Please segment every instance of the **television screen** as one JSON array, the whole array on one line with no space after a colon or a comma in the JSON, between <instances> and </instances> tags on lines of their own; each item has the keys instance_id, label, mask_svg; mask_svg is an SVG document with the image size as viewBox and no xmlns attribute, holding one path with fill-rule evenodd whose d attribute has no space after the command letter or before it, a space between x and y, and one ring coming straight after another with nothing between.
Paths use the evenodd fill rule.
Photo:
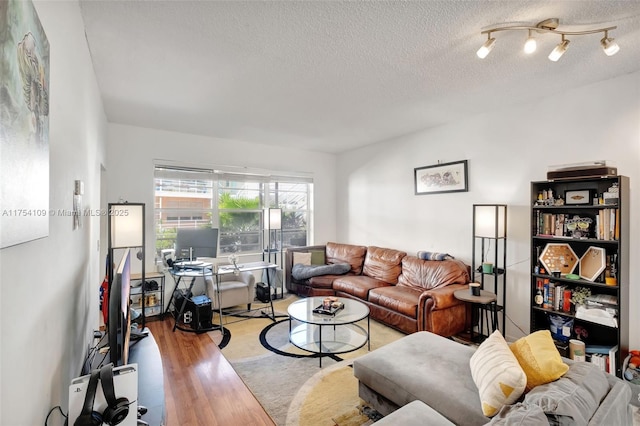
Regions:
<instances>
[{"instance_id":1,"label":"television screen","mask_svg":"<svg viewBox=\"0 0 640 426\"><path fill-rule=\"evenodd\" d=\"M217 257L218 235L218 228L200 228L198 229L178 229L176 240L176 250L175 255L176 259L185 259L194 260L199 257L208 257L213 258Z\"/></svg>"},{"instance_id":2,"label":"television screen","mask_svg":"<svg viewBox=\"0 0 640 426\"><path fill-rule=\"evenodd\" d=\"M107 327L110 361L116 366L120 366L128 363L128 355L130 335L130 311L129 307L130 303L130 268L131 258L130 249L126 249L122 258L114 274L109 295L109 311Z\"/></svg>"}]
</instances>

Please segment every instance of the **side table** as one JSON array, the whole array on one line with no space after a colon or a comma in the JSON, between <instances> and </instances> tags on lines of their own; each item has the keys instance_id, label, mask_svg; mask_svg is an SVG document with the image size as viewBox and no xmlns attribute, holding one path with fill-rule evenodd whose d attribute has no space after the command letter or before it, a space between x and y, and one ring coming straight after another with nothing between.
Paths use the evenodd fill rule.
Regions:
<instances>
[{"instance_id":1,"label":"side table","mask_svg":"<svg viewBox=\"0 0 640 426\"><path fill-rule=\"evenodd\" d=\"M490 315L490 319L487 317L487 326L489 329L489 320L491 323L488 335L498 329L497 302L497 298L496 294L485 290L480 290L480 296L473 296L470 289L462 289L454 292L454 297L457 299L465 302L471 304L471 314L472 312L470 335L471 341L474 341L474 327L477 320L479 320L479 339L489 336L484 334L484 317L482 313L483 310Z\"/></svg>"}]
</instances>

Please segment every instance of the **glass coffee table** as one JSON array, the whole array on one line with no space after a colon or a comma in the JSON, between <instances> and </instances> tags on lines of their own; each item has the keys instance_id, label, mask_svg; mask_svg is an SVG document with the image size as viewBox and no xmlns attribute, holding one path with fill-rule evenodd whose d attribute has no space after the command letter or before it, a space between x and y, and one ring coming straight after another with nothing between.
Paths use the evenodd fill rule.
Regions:
<instances>
[{"instance_id":1,"label":"glass coffee table","mask_svg":"<svg viewBox=\"0 0 640 426\"><path fill-rule=\"evenodd\" d=\"M322 356L328 355L352 352L367 344L370 351L370 312L368 306L361 302L346 298L336 298L344 304L344 308L339 310L332 315L314 313L313 310L322 305L324 297L309 297L290 304L288 308L289 320L289 339L292 344L301 349L309 352L319 354L319 366L322 367ZM367 320L366 329L357 323L365 319Z\"/></svg>"}]
</instances>

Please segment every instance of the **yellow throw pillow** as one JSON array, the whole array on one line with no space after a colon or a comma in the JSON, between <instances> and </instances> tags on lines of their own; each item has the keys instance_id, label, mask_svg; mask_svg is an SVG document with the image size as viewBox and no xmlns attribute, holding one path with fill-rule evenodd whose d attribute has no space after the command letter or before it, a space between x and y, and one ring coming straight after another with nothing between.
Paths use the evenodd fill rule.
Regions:
<instances>
[{"instance_id":1,"label":"yellow throw pillow","mask_svg":"<svg viewBox=\"0 0 640 426\"><path fill-rule=\"evenodd\" d=\"M483 414L488 417L496 415L504 405L513 404L523 393L527 380L526 376L501 333L496 330L480 345L469 361L473 379L479 391Z\"/></svg>"},{"instance_id":2,"label":"yellow throw pillow","mask_svg":"<svg viewBox=\"0 0 640 426\"><path fill-rule=\"evenodd\" d=\"M293 264L311 265L311 258L312 254L310 253L297 252L293 252Z\"/></svg>"},{"instance_id":3,"label":"yellow throw pillow","mask_svg":"<svg viewBox=\"0 0 640 426\"><path fill-rule=\"evenodd\" d=\"M522 338L511 344L510 348L527 376L527 385L526 390L528 391L539 385L545 384L556 380L565 374L569 369L568 365L564 364L558 351L554 343L549 330L540 330Z\"/></svg>"}]
</instances>

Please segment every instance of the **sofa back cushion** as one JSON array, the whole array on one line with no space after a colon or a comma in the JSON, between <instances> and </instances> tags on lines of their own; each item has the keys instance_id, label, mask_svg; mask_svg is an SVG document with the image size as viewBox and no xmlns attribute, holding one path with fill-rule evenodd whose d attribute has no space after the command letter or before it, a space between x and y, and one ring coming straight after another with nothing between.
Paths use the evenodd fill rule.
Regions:
<instances>
[{"instance_id":1,"label":"sofa back cushion","mask_svg":"<svg viewBox=\"0 0 640 426\"><path fill-rule=\"evenodd\" d=\"M402 259L406 256L406 252L404 252L392 249L368 246L363 269L363 274L376 279L392 284L396 284L402 269Z\"/></svg>"},{"instance_id":2,"label":"sofa back cushion","mask_svg":"<svg viewBox=\"0 0 640 426\"><path fill-rule=\"evenodd\" d=\"M351 266L351 273L357 275L361 275L366 252L367 250L365 246L361 246L328 242L326 245L326 260L327 264L349 263Z\"/></svg>"},{"instance_id":3,"label":"sofa back cushion","mask_svg":"<svg viewBox=\"0 0 640 426\"><path fill-rule=\"evenodd\" d=\"M405 256L402 261L402 272L398 279L398 285L424 289L427 290L446 286L452 284L466 284L470 282L470 278L468 268L464 263L456 259L439 261L429 260L423 260L413 256Z\"/></svg>"}]
</instances>

